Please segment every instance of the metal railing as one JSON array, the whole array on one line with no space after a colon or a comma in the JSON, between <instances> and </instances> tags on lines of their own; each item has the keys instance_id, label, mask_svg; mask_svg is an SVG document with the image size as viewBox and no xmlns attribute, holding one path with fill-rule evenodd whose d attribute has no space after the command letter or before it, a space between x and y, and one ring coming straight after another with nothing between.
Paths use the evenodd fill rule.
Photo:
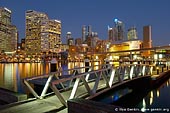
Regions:
<instances>
[{"instance_id":1,"label":"metal railing","mask_svg":"<svg viewBox=\"0 0 170 113\"><path fill-rule=\"evenodd\" d=\"M95 95L100 88L99 84L104 87L101 88L111 88L115 82L122 82L127 79L132 79L139 76L152 75L153 66L152 65L140 64L129 64L127 65L122 65L118 67L114 67L110 65L104 67L97 70L91 70L88 72L78 74L75 76L73 76L66 78L59 79L54 81L50 82L50 86L53 91L63 105L67 107L67 100L70 99L77 98L78 96L76 98L76 93L78 89L78 87L83 86L84 86L86 90L83 92L80 93L87 93L87 95L91 95L89 96ZM64 96L56 86L57 85L63 83L67 81L72 81L74 80L72 87L69 87L71 91L69 98L64 98ZM92 79L94 82L94 84L91 83ZM99 83L102 81L105 81L101 84Z\"/></svg>"},{"instance_id":2,"label":"metal railing","mask_svg":"<svg viewBox=\"0 0 170 113\"><path fill-rule=\"evenodd\" d=\"M42 99L46 96L50 94L52 93L47 93L47 91L49 88L49 84L54 80L58 80L64 78L72 77L76 75L77 74L84 73L86 68L87 70L88 68L88 71L94 70L94 66L95 67L97 66L101 68L101 66L97 65L93 66L79 67L76 67L72 69L64 70L58 69L58 71L49 73L44 75L29 77L30 78L25 78L23 81L24 83L27 87L33 96L38 99ZM43 89L40 96L39 94L38 96L38 92L34 91L36 90L34 89L32 84L34 84L33 82L34 80L36 85L36 81L40 81L40 82L44 81L44 88L43 86L42 84ZM65 84L61 83L59 84L61 88L59 89L62 90L66 90L72 86L72 84L73 80L71 80L70 79L69 84L68 83L66 87ZM88 77L85 78L88 79Z\"/></svg>"}]
</instances>

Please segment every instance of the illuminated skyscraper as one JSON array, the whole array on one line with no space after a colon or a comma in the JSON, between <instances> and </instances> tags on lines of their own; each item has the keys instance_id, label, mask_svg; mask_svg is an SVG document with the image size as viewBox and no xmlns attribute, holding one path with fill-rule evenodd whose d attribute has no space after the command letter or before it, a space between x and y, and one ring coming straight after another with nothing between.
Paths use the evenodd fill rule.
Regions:
<instances>
[{"instance_id":1,"label":"illuminated skyscraper","mask_svg":"<svg viewBox=\"0 0 170 113\"><path fill-rule=\"evenodd\" d=\"M74 40L71 35L71 32L67 32L67 37L66 35L67 41L67 45L74 45Z\"/></svg>"},{"instance_id":2,"label":"illuminated skyscraper","mask_svg":"<svg viewBox=\"0 0 170 113\"><path fill-rule=\"evenodd\" d=\"M92 26L90 25L87 26L83 25L82 30L82 40L84 44L85 42L87 39L87 38L92 37Z\"/></svg>"},{"instance_id":3,"label":"illuminated skyscraper","mask_svg":"<svg viewBox=\"0 0 170 113\"><path fill-rule=\"evenodd\" d=\"M17 48L17 43L18 35L17 31L18 33L16 26L12 25L11 20L11 12L12 14L11 10L8 10L10 9L0 7L0 52L4 51L5 52L14 52Z\"/></svg>"},{"instance_id":4,"label":"illuminated skyscraper","mask_svg":"<svg viewBox=\"0 0 170 113\"><path fill-rule=\"evenodd\" d=\"M124 39L124 26L123 22L119 21L118 19L114 19L115 26L112 28L111 29L108 25L108 37L109 41L113 43L119 41L123 41Z\"/></svg>"},{"instance_id":5,"label":"illuminated skyscraper","mask_svg":"<svg viewBox=\"0 0 170 113\"><path fill-rule=\"evenodd\" d=\"M128 29L127 37L129 41L130 40L137 39L138 38L137 35L137 31L135 27L131 27L133 28Z\"/></svg>"},{"instance_id":6,"label":"illuminated skyscraper","mask_svg":"<svg viewBox=\"0 0 170 113\"><path fill-rule=\"evenodd\" d=\"M60 44L61 44L61 21L57 20L49 20L48 15L44 13L31 10L28 10L26 13L26 31L25 48L27 53L35 53L46 52L50 51L55 52L55 48L57 48L57 45Z\"/></svg>"},{"instance_id":7,"label":"illuminated skyscraper","mask_svg":"<svg viewBox=\"0 0 170 113\"><path fill-rule=\"evenodd\" d=\"M116 28L112 28L108 27L108 38L110 42L114 43L115 41L116 38L117 40L118 34L117 29Z\"/></svg>"},{"instance_id":8,"label":"illuminated skyscraper","mask_svg":"<svg viewBox=\"0 0 170 113\"><path fill-rule=\"evenodd\" d=\"M114 19L115 25L116 30L117 28L117 37L115 37L115 41L123 41L124 39L124 26L123 22L117 19Z\"/></svg>"}]
</instances>

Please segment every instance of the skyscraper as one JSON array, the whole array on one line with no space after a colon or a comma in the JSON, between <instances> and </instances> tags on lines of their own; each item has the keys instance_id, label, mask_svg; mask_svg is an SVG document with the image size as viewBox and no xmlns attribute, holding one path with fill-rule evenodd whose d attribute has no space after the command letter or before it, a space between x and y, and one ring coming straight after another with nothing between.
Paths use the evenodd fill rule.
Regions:
<instances>
[{"instance_id":1,"label":"skyscraper","mask_svg":"<svg viewBox=\"0 0 170 113\"><path fill-rule=\"evenodd\" d=\"M124 26L123 22L117 19L114 19L115 25L116 30L117 28L117 37L115 37L115 41L120 41L124 40Z\"/></svg>"},{"instance_id":2,"label":"skyscraper","mask_svg":"<svg viewBox=\"0 0 170 113\"><path fill-rule=\"evenodd\" d=\"M112 28L108 27L108 38L110 42L114 43L115 42L115 38L116 40L118 36L118 32L116 28L114 27Z\"/></svg>"},{"instance_id":3,"label":"skyscraper","mask_svg":"<svg viewBox=\"0 0 170 113\"><path fill-rule=\"evenodd\" d=\"M143 29L143 48L151 48L152 46L151 32L151 27L149 24L148 26L144 26ZM148 57L150 54L150 50L146 50L148 51L145 51L141 54L145 57Z\"/></svg>"},{"instance_id":4,"label":"skyscraper","mask_svg":"<svg viewBox=\"0 0 170 113\"><path fill-rule=\"evenodd\" d=\"M138 38L137 35L137 31L135 27L132 27L129 29L128 30L127 36L128 40L133 40Z\"/></svg>"},{"instance_id":5,"label":"skyscraper","mask_svg":"<svg viewBox=\"0 0 170 113\"><path fill-rule=\"evenodd\" d=\"M14 52L17 48L18 33L16 32L18 32L16 26L12 25L11 20L11 12L12 14L11 10L8 10L10 9L0 7L0 52L4 51L5 52Z\"/></svg>"},{"instance_id":6,"label":"skyscraper","mask_svg":"<svg viewBox=\"0 0 170 113\"><path fill-rule=\"evenodd\" d=\"M86 38L86 27L87 26L83 25L82 30L82 42L85 42Z\"/></svg>"},{"instance_id":7,"label":"skyscraper","mask_svg":"<svg viewBox=\"0 0 170 113\"><path fill-rule=\"evenodd\" d=\"M151 48L152 46L151 32L151 27L149 24L148 26L144 26L143 29L143 48Z\"/></svg>"},{"instance_id":8,"label":"skyscraper","mask_svg":"<svg viewBox=\"0 0 170 113\"><path fill-rule=\"evenodd\" d=\"M124 26L123 22L117 19L114 19L114 24L116 24L112 27L114 28L110 28L108 25L108 37L109 41L113 43L119 41L123 41L124 39Z\"/></svg>"},{"instance_id":9,"label":"skyscraper","mask_svg":"<svg viewBox=\"0 0 170 113\"><path fill-rule=\"evenodd\" d=\"M66 35L67 41L67 45L74 45L74 41L71 35L71 32L67 32L67 37Z\"/></svg>"},{"instance_id":10,"label":"skyscraper","mask_svg":"<svg viewBox=\"0 0 170 113\"><path fill-rule=\"evenodd\" d=\"M82 42L85 43L85 41L86 41L88 37L92 37L92 26L91 25L85 26L87 25L83 25L82 28Z\"/></svg>"},{"instance_id":11,"label":"skyscraper","mask_svg":"<svg viewBox=\"0 0 170 113\"><path fill-rule=\"evenodd\" d=\"M36 53L52 51L53 53L55 50L56 47L57 49L57 44L61 44L61 21L57 20L50 20L47 15L47 14L44 13L31 10L27 10L29 11L26 11L26 31L25 48L27 53Z\"/></svg>"}]
</instances>

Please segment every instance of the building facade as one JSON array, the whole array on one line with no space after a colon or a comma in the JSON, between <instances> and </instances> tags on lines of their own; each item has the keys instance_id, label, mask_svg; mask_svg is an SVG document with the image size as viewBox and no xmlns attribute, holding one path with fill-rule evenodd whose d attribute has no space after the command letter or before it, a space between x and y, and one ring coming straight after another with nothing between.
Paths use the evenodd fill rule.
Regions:
<instances>
[{"instance_id":1,"label":"building facade","mask_svg":"<svg viewBox=\"0 0 170 113\"><path fill-rule=\"evenodd\" d=\"M137 31L135 27L130 27L132 28L128 29L127 38L129 40L131 40L138 39L137 35Z\"/></svg>"},{"instance_id":2,"label":"building facade","mask_svg":"<svg viewBox=\"0 0 170 113\"><path fill-rule=\"evenodd\" d=\"M11 18L11 12L12 14L11 10L8 10L10 9L0 7L0 52L13 52L17 50L18 33L16 26L12 25Z\"/></svg>"},{"instance_id":3,"label":"building facade","mask_svg":"<svg viewBox=\"0 0 170 113\"><path fill-rule=\"evenodd\" d=\"M113 28L110 28L108 25L108 40L112 43L116 43L120 41L123 41L124 39L124 26L123 22L117 19L114 19L114 24Z\"/></svg>"},{"instance_id":4,"label":"building facade","mask_svg":"<svg viewBox=\"0 0 170 113\"><path fill-rule=\"evenodd\" d=\"M144 26L143 29L143 48L151 48L152 46L152 38L151 40L152 35L151 32L152 34L151 27L152 26Z\"/></svg>"},{"instance_id":5,"label":"building facade","mask_svg":"<svg viewBox=\"0 0 170 113\"><path fill-rule=\"evenodd\" d=\"M118 36L118 32L116 28L112 28L108 27L108 38L111 43L114 43Z\"/></svg>"},{"instance_id":6,"label":"building facade","mask_svg":"<svg viewBox=\"0 0 170 113\"><path fill-rule=\"evenodd\" d=\"M25 45L25 49L27 53L32 53L49 52L47 51L55 52L57 47L58 47L57 45L61 44L61 21L57 20L50 20L47 15L47 14L44 13L31 10L27 10L29 11L26 11L26 34Z\"/></svg>"},{"instance_id":7,"label":"building facade","mask_svg":"<svg viewBox=\"0 0 170 113\"><path fill-rule=\"evenodd\" d=\"M115 37L115 41L123 41L124 39L124 26L123 22L117 19L114 19L116 31L117 31L117 37Z\"/></svg>"},{"instance_id":8,"label":"building facade","mask_svg":"<svg viewBox=\"0 0 170 113\"><path fill-rule=\"evenodd\" d=\"M143 29L143 48L152 48L152 38L151 40L152 35L151 32L152 34L151 27L149 24L148 26L144 26ZM148 51L143 52L142 55L142 56L147 57L152 53L148 50Z\"/></svg>"}]
</instances>

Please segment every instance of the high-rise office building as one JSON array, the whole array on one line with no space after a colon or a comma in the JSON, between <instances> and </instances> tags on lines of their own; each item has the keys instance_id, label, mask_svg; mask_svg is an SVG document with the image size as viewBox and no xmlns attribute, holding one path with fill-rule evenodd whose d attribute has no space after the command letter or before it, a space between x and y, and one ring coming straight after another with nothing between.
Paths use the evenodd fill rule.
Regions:
<instances>
[{"instance_id":1,"label":"high-rise office building","mask_svg":"<svg viewBox=\"0 0 170 113\"><path fill-rule=\"evenodd\" d=\"M133 40L138 38L137 35L137 31L135 27L132 27L129 29L128 30L127 36L128 40Z\"/></svg>"},{"instance_id":2,"label":"high-rise office building","mask_svg":"<svg viewBox=\"0 0 170 113\"><path fill-rule=\"evenodd\" d=\"M82 30L82 42L85 42L86 38L86 27L87 26L83 25Z\"/></svg>"},{"instance_id":3,"label":"high-rise office building","mask_svg":"<svg viewBox=\"0 0 170 113\"><path fill-rule=\"evenodd\" d=\"M49 52L47 51L55 52L56 48L58 48L57 44L61 44L61 21L57 20L50 20L47 15L47 14L44 13L31 10L27 10L29 11L26 11L26 34L25 45L25 49L27 53L32 53Z\"/></svg>"},{"instance_id":4,"label":"high-rise office building","mask_svg":"<svg viewBox=\"0 0 170 113\"><path fill-rule=\"evenodd\" d=\"M92 37L92 26L91 25L85 26L87 25L83 25L82 30L82 40L84 44L85 42L86 41L88 37Z\"/></svg>"},{"instance_id":5,"label":"high-rise office building","mask_svg":"<svg viewBox=\"0 0 170 113\"><path fill-rule=\"evenodd\" d=\"M110 28L108 25L108 37L109 41L113 43L119 41L123 41L124 39L124 26L123 22L117 19L114 19L115 26L112 27L114 28Z\"/></svg>"},{"instance_id":6,"label":"high-rise office building","mask_svg":"<svg viewBox=\"0 0 170 113\"><path fill-rule=\"evenodd\" d=\"M12 25L11 20L11 12L12 14L11 10L8 10L10 9L0 7L0 52L4 51L5 52L14 52L17 48L18 32L16 26Z\"/></svg>"},{"instance_id":7,"label":"high-rise office building","mask_svg":"<svg viewBox=\"0 0 170 113\"><path fill-rule=\"evenodd\" d=\"M118 33L116 28L112 28L108 27L108 38L110 42L114 43L116 38L118 37Z\"/></svg>"},{"instance_id":8,"label":"high-rise office building","mask_svg":"<svg viewBox=\"0 0 170 113\"><path fill-rule=\"evenodd\" d=\"M49 41L50 49L50 51L55 52L59 52L55 50L58 50L58 45L62 44L61 37L61 21L57 20L50 20L47 22L49 22L47 26L49 26L45 29L48 29L48 33L47 31Z\"/></svg>"},{"instance_id":9,"label":"high-rise office building","mask_svg":"<svg viewBox=\"0 0 170 113\"><path fill-rule=\"evenodd\" d=\"M124 26L123 22L117 19L114 19L115 25L116 30L117 28L117 37L115 37L115 41L120 41L124 40Z\"/></svg>"},{"instance_id":10,"label":"high-rise office building","mask_svg":"<svg viewBox=\"0 0 170 113\"><path fill-rule=\"evenodd\" d=\"M66 38L67 40L67 45L74 45L74 38L73 40L71 32L67 32Z\"/></svg>"},{"instance_id":11,"label":"high-rise office building","mask_svg":"<svg viewBox=\"0 0 170 113\"><path fill-rule=\"evenodd\" d=\"M151 48L152 46L151 32L151 26L150 25L148 26L144 26L143 29L143 48Z\"/></svg>"},{"instance_id":12,"label":"high-rise office building","mask_svg":"<svg viewBox=\"0 0 170 113\"><path fill-rule=\"evenodd\" d=\"M151 27L149 24L148 26L144 26L143 29L143 48L151 48L152 46L151 32ZM141 54L145 57L148 57L150 54L150 50L146 50L148 51L145 51Z\"/></svg>"}]
</instances>

